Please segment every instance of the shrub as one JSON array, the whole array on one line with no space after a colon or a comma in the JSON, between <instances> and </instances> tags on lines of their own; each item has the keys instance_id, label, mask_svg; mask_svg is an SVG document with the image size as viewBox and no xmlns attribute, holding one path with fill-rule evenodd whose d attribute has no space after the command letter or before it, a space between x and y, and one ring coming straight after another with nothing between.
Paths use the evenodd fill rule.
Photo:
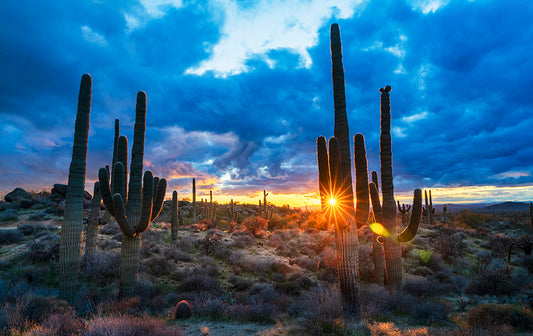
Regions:
<instances>
[{"instance_id":1,"label":"shrub","mask_svg":"<svg viewBox=\"0 0 533 336\"><path fill-rule=\"evenodd\" d=\"M269 223L269 229L272 231L276 230L283 229L287 228L287 220L283 218L279 215L277 214L273 214L271 219Z\"/></svg>"},{"instance_id":2,"label":"shrub","mask_svg":"<svg viewBox=\"0 0 533 336\"><path fill-rule=\"evenodd\" d=\"M35 263L43 262L54 263L58 262L59 256L59 235L55 234L48 234L36 240L31 242L28 246L28 250L27 255L30 260Z\"/></svg>"},{"instance_id":3,"label":"shrub","mask_svg":"<svg viewBox=\"0 0 533 336\"><path fill-rule=\"evenodd\" d=\"M464 210L456 216L453 222L454 226L459 227L470 229L478 229L483 228L486 223L493 219L491 215L475 213L470 210Z\"/></svg>"},{"instance_id":4,"label":"shrub","mask_svg":"<svg viewBox=\"0 0 533 336\"><path fill-rule=\"evenodd\" d=\"M154 255L149 258L144 259L142 263L149 269L151 275L158 276L166 275L170 274L174 266L171 261L167 258L163 256L159 255Z\"/></svg>"},{"instance_id":5,"label":"shrub","mask_svg":"<svg viewBox=\"0 0 533 336\"><path fill-rule=\"evenodd\" d=\"M219 293L221 290L219 282L215 279L208 275L202 274L194 274L187 277L181 281L180 286L180 292L212 292Z\"/></svg>"},{"instance_id":6,"label":"shrub","mask_svg":"<svg viewBox=\"0 0 533 336\"><path fill-rule=\"evenodd\" d=\"M520 331L533 331L533 313L522 309L513 305L503 305L491 303L485 303L471 309L467 315L467 322L469 326L489 329L499 325L509 325Z\"/></svg>"},{"instance_id":7,"label":"shrub","mask_svg":"<svg viewBox=\"0 0 533 336\"><path fill-rule=\"evenodd\" d=\"M429 302L425 302L420 304L414 305L410 312L411 316L415 323L427 325L430 325L447 321L447 309L443 305L439 303Z\"/></svg>"},{"instance_id":8,"label":"shrub","mask_svg":"<svg viewBox=\"0 0 533 336\"><path fill-rule=\"evenodd\" d=\"M53 314L60 314L73 313L72 308L68 305L66 301L60 300L54 297L34 296L29 295L23 306L22 305L21 313L24 318L31 322L41 322Z\"/></svg>"},{"instance_id":9,"label":"shrub","mask_svg":"<svg viewBox=\"0 0 533 336\"><path fill-rule=\"evenodd\" d=\"M120 262L121 258L119 252L109 252L105 253L101 252L97 252L92 254L83 256L81 261L80 270L80 277L88 280L99 286L103 286L119 278L119 274Z\"/></svg>"},{"instance_id":10,"label":"shrub","mask_svg":"<svg viewBox=\"0 0 533 336\"><path fill-rule=\"evenodd\" d=\"M17 227L18 232L19 230L24 236L37 235L35 236L40 236L54 230L53 228L47 227L41 224L23 224Z\"/></svg>"},{"instance_id":11,"label":"shrub","mask_svg":"<svg viewBox=\"0 0 533 336\"><path fill-rule=\"evenodd\" d=\"M96 314L100 317L111 316L132 315L140 313L140 302L139 298L135 297L116 301L115 300L103 301L97 304L96 309Z\"/></svg>"},{"instance_id":12,"label":"shrub","mask_svg":"<svg viewBox=\"0 0 533 336\"><path fill-rule=\"evenodd\" d=\"M343 335L345 329L340 294L336 288L324 287L316 287L307 292L302 295L302 300L299 307L303 318L302 326L310 335L319 335L332 334Z\"/></svg>"},{"instance_id":13,"label":"shrub","mask_svg":"<svg viewBox=\"0 0 533 336\"><path fill-rule=\"evenodd\" d=\"M0 221L10 221L17 220L18 218L18 211L14 209L7 209L0 213Z\"/></svg>"},{"instance_id":14,"label":"shrub","mask_svg":"<svg viewBox=\"0 0 533 336\"><path fill-rule=\"evenodd\" d=\"M242 322L250 322L269 323L273 323L279 314L279 313L275 306L271 304L268 303L264 304L255 304L249 305L239 304L228 307L226 313L228 317L234 320Z\"/></svg>"},{"instance_id":15,"label":"shrub","mask_svg":"<svg viewBox=\"0 0 533 336\"><path fill-rule=\"evenodd\" d=\"M182 336L183 332L176 326L167 325L162 321L145 317L140 318L130 317L104 317L102 318L98 318L89 322L83 336L119 335L132 335L155 336Z\"/></svg>"},{"instance_id":16,"label":"shrub","mask_svg":"<svg viewBox=\"0 0 533 336\"><path fill-rule=\"evenodd\" d=\"M1 229L0 232L0 245L4 245L11 244L19 243L22 239L23 238L23 234L18 230L14 229Z\"/></svg>"},{"instance_id":17,"label":"shrub","mask_svg":"<svg viewBox=\"0 0 533 336\"><path fill-rule=\"evenodd\" d=\"M268 220L265 219L261 217L255 216L257 217L251 217L246 219L243 223L244 230L250 233L254 236L259 236L263 234L268 225Z\"/></svg>"},{"instance_id":18,"label":"shrub","mask_svg":"<svg viewBox=\"0 0 533 336\"><path fill-rule=\"evenodd\" d=\"M518 284L517 279L513 278L512 273L512 268L510 265L506 265L501 262L496 260L487 267L479 272L475 273L470 284L466 290L468 293L482 295L494 295L498 296L514 294L517 290Z\"/></svg>"}]
</instances>

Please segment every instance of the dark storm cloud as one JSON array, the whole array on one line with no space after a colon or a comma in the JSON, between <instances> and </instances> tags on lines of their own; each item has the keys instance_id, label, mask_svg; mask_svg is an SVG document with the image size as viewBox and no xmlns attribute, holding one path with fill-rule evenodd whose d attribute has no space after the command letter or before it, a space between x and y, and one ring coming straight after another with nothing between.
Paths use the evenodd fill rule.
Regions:
<instances>
[{"instance_id":1,"label":"dark storm cloud","mask_svg":"<svg viewBox=\"0 0 533 336\"><path fill-rule=\"evenodd\" d=\"M66 181L71 153L77 94L81 75L87 72L93 76L93 94L87 175L88 180L96 180L97 170L111 162L114 118L121 119L121 133L132 139L136 92L144 89L148 96L148 108L145 159L147 169L170 178L169 185L175 189L190 190L190 177L196 176L203 187L212 187L218 178L225 176L222 187L233 192L253 193L266 188L275 193L303 193L316 187L316 137L333 135L333 101L329 44L329 21L324 21L317 33L316 46L306 49L312 62L308 68L302 67L300 55L291 50L281 48L248 58L245 62L248 72L220 77L212 70L200 76L185 73L210 57L214 45L222 38L220 24L226 19L220 14L214 14L211 7L185 2L181 8L161 7L161 14L151 14L136 1L116 3L80 1L44 3L5 2L0 5L0 63L0 128L7 136L0 140L1 172L7 172L0 181L0 191L20 186L44 186ZM353 17L340 20L346 81L347 105L351 134L359 132L365 134L369 170L379 170L379 88L391 84L391 91L395 185L397 192L408 192L417 187L483 185L516 185L533 183L533 163L530 146L533 141L531 54L533 3L521 1L457 1L425 14L405 1L371 1Z\"/></svg>"}]
</instances>

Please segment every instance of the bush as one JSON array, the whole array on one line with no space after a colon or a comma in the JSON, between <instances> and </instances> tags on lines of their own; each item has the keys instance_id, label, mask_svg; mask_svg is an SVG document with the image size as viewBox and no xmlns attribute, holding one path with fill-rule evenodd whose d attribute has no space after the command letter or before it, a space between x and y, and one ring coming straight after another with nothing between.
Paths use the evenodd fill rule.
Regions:
<instances>
[{"instance_id":1,"label":"bush","mask_svg":"<svg viewBox=\"0 0 533 336\"><path fill-rule=\"evenodd\" d=\"M467 322L469 326L489 329L499 325L509 325L520 331L526 332L527 331L533 331L533 313L512 305L503 305L491 303L485 303L471 309L467 315Z\"/></svg>"},{"instance_id":2,"label":"bush","mask_svg":"<svg viewBox=\"0 0 533 336\"><path fill-rule=\"evenodd\" d=\"M55 234L48 234L32 242L28 246L28 250L27 255L30 260L34 263L45 262L52 263L56 263L59 258L59 235Z\"/></svg>"},{"instance_id":3,"label":"bush","mask_svg":"<svg viewBox=\"0 0 533 336\"><path fill-rule=\"evenodd\" d=\"M111 252L105 253L101 252L97 252L92 254L83 256L81 261L80 272L80 277L88 280L99 286L104 286L118 279L121 259L119 252Z\"/></svg>"},{"instance_id":4,"label":"bush","mask_svg":"<svg viewBox=\"0 0 533 336\"><path fill-rule=\"evenodd\" d=\"M17 220L18 218L18 211L14 209L7 209L0 213L0 221L10 221Z\"/></svg>"},{"instance_id":5,"label":"bush","mask_svg":"<svg viewBox=\"0 0 533 336\"><path fill-rule=\"evenodd\" d=\"M1 229L0 232L0 245L4 245L11 244L19 243L22 239L23 238L23 234L18 230L14 229Z\"/></svg>"},{"instance_id":6,"label":"bush","mask_svg":"<svg viewBox=\"0 0 533 336\"><path fill-rule=\"evenodd\" d=\"M29 336L62 336L81 335L85 327L85 323L81 319L77 317L71 312L69 313L55 314L50 316L47 320L44 321L41 327L37 327L34 331L29 334Z\"/></svg>"},{"instance_id":7,"label":"bush","mask_svg":"<svg viewBox=\"0 0 533 336\"><path fill-rule=\"evenodd\" d=\"M273 323L279 314L279 313L275 306L271 304L267 303L265 304L255 304L249 305L239 304L231 306L227 309L226 313L228 317L234 320L242 322L250 322L269 323Z\"/></svg>"},{"instance_id":8,"label":"bush","mask_svg":"<svg viewBox=\"0 0 533 336\"><path fill-rule=\"evenodd\" d=\"M447 309L442 304L438 303L428 302L423 302L425 303L415 305L410 312L411 316L415 323L427 325L430 325L447 321Z\"/></svg>"},{"instance_id":9,"label":"bush","mask_svg":"<svg viewBox=\"0 0 533 336\"><path fill-rule=\"evenodd\" d=\"M512 275L512 266L503 264L501 261L495 261L487 267L483 271L475 273L470 284L466 290L468 293L480 295L497 295L495 296L510 295L517 292L518 282Z\"/></svg>"},{"instance_id":10,"label":"bush","mask_svg":"<svg viewBox=\"0 0 533 336\"><path fill-rule=\"evenodd\" d=\"M41 224L23 224L17 227L18 232L19 231L25 236L35 235L40 236L54 230L53 228L47 227Z\"/></svg>"},{"instance_id":11,"label":"bush","mask_svg":"<svg viewBox=\"0 0 533 336\"><path fill-rule=\"evenodd\" d=\"M246 231L257 237L263 234L268 225L268 220L265 219L261 217L255 216L257 217L252 217L248 218L243 222L243 226Z\"/></svg>"},{"instance_id":12,"label":"bush","mask_svg":"<svg viewBox=\"0 0 533 336\"><path fill-rule=\"evenodd\" d=\"M160 336L182 336L183 332L176 326L167 325L162 321L145 317L140 318L128 317L105 317L103 318L98 318L89 322L83 336L120 335L120 336L127 335Z\"/></svg>"},{"instance_id":13,"label":"bush","mask_svg":"<svg viewBox=\"0 0 533 336\"><path fill-rule=\"evenodd\" d=\"M302 300L299 304L299 309L303 318L302 326L310 335L319 335L332 334L343 335L345 329L340 294L336 288L324 287L316 287L302 295Z\"/></svg>"},{"instance_id":14,"label":"bush","mask_svg":"<svg viewBox=\"0 0 533 336\"><path fill-rule=\"evenodd\" d=\"M221 289L218 281L208 275L202 274L194 274L187 277L181 281L180 286L180 292L211 292L220 293Z\"/></svg>"}]
</instances>

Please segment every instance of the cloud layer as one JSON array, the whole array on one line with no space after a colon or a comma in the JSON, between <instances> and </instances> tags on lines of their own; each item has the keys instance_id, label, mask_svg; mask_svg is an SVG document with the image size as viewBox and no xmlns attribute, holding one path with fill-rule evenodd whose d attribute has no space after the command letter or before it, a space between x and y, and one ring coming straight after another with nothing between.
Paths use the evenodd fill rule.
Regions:
<instances>
[{"instance_id":1,"label":"cloud layer","mask_svg":"<svg viewBox=\"0 0 533 336\"><path fill-rule=\"evenodd\" d=\"M533 118L532 71L533 3L528 1L466 0L340 1L328 0L247 1L223 0L204 2L181 0L138 1L111 3L98 1L4 2L0 5L0 44L0 131L0 191L5 192L19 186L31 189L49 188L53 183L66 182L70 160L79 80L84 72L93 76L93 91L87 177L88 184L96 179L97 170L111 161L114 118L120 118L122 133L132 139L136 91L147 91L148 103L145 167L170 179L169 186L189 193L191 176L197 177L201 187L215 189L218 195L244 195L267 189L274 194L311 194L317 190L316 137L333 135L333 107L328 25L337 21L341 27L350 131L365 134L369 170L379 170L379 88L391 84L395 190L408 196L414 188L484 186L518 187L533 184ZM531 198L530 189L510 188L521 192L509 198Z\"/></svg>"}]
</instances>

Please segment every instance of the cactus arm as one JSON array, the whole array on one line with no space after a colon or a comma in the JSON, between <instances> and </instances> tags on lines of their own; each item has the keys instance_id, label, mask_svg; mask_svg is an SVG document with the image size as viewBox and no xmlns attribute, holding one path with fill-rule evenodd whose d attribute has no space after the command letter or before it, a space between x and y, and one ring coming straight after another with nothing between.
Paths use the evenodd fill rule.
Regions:
<instances>
[{"instance_id":1,"label":"cactus arm","mask_svg":"<svg viewBox=\"0 0 533 336\"><path fill-rule=\"evenodd\" d=\"M151 171L145 171L143 179L142 201L141 214L140 218L135 228L137 233L141 233L147 230L150 224L152 215L153 202L154 184L154 179Z\"/></svg>"},{"instance_id":2,"label":"cactus arm","mask_svg":"<svg viewBox=\"0 0 533 336\"><path fill-rule=\"evenodd\" d=\"M376 221L381 224L382 224L381 210L381 205L380 203L378 190L376 184L372 181L369 185L369 190L372 203L372 207Z\"/></svg>"},{"instance_id":3,"label":"cactus arm","mask_svg":"<svg viewBox=\"0 0 533 336\"><path fill-rule=\"evenodd\" d=\"M317 155L319 175L319 190L321 201L321 208L323 211L327 209L329 198L331 197L330 182L329 167L326 140L325 136L321 136L317 138Z\"/></svg>"},{"instance_id":4,"label":"cactus arm","mask_svg":"<svg viewBox=\"0 0 533 336\"><path fill-rule=\"evenodd\" d=\"M137 93L136 111L136 115L134 127L134 137L131 160L128 198L127 209L128 216L134 218L133 223L137 222L141 215L142 201L141 195L142 183L142 177L144 151L144 147L146 124L146 93L141 91ZM153 179L151 189L153 190Z\"/></svg>"},{"instance_id":5,"label":"cactus arm","mask_svg":"<svg viewBox=\"0 0 533 336\"><path fill-rule=\"evenodd\" d=\"M165 195L167 186L167 181L163 178L162 177L157 185L157 189L154 182L154 197L151 221L155 220L159 215L161 211L164 200Z\"/></svg>"},{"instance_id":6,"label":"cactus arm","mask_svg":"<svg viewBox=\"0 0 533 336\"><path fill-rule=\"evenodd\" d=\"M124 202L121 195L117 193L118 194L114 194L112 198L114 211L114 216L122 231L126 235L131 238L134 238L136 234L136 230L129 224L125 212L124 206Z\"/></svg>"},{"instance_id":7,"label":"cactus arm","mask_svg":"<svg viewBox=\"0 0 533 336\"><path fill-rule=\"evenodd\" d=\"M403 242L407 242L413 239L417 232L421 217L422 199L422 194L421 189L415 189L413 199L412 212L409 224L398 236L398 241Z\"/></svg>"},{"instance_id":8,"label":"cactus arm","mask_svg":"<svg viewBox=\"0 0 533 336\"><path fill-rule=\"evenodd\" d=\"M362 227L367 223L369 214L369 198L368 175L366 152L364 138L365 137L359 133L354 136L354 161L356 180L356 200L355 217L358 229Z\"/></svg>"},{"instance_id":9,"label":"cactus arm","mask_svg":"<svg viewBox=\"0 0 533 336\"><path fill-rule=\"evenodd\" d=\"M102 197L103 202L108 212L113 216L115 216L115 212L114 209L112 196L109 184L109 177L108 170L105 168L100 168L99 171L99 179L100 189Z\"/></svg>"},{"instance_id":10,"label":"cactus arm","mask_svg":"<svg viewBox=\"0 0 533 336\"><path fill-rule=\"evenodd\" d=\"M126 196L125 189L126 184L125 179L125 175L124 173L125 167L122 162L118 161L117 161L114 166L112 172L112 180L114 185L111 186L111 191L114 195L115 194L117 193L121 195L125 203L127 201L125 197Z\"/></svg>"},{"instance_id":11,"label":"cactus arm","mask_svg":"<svg viewBox=\"0 0 533 336\"><path fill-rule=\"evenodd\" d=\"M376 171L372 171L371 174L371 178L372 182L376 185L376 189L379 190L379 185L377 172Z\"/></svg>"},{"instance_id":12,"label":"cactus arm","mask_svg":"<svg viewBox=\"0 0 533 336\"><path fill-rule=\"evenodd\" d=\"M341 159L339 149L338 140L334 137L329 138L329 166L330 170L331 184L332 194L338 197L339 189L343 187L342 182L342 178L340 175L339 168ZM337 230L344 230L347 225L344 215L339 216L334 214L334 223ZM342 206L340 203L345 200L337 201L336 207Z\"/></svg>"}]
</instances>

